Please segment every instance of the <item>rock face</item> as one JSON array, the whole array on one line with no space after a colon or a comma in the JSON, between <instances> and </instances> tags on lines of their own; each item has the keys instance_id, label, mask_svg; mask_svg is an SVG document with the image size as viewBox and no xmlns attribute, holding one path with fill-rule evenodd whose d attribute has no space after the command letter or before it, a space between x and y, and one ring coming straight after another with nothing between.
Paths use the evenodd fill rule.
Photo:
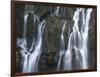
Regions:
<instances>
[{"instance_id":1,"label":"rock face","mask_svg":"<svg viewBox=\"0 0 100 77\"><path fill-rule=\"evenodd\" d=\"M96 56L97 58L96 54L97 56L96 51L97 53L96 48L97 48L96 45L97 36L95 35L97 35L96 32L97 34L96 27L97 27L96 22L97 24L96 19L96 9L94 9L91 16L91 20L90 24L89 35L88 43L89 53L88 52L89 56L88 54L89 62L88 61L89 65L89 68L94 68L92 69L96 68Z\"/></svg>"},{"instance_id":2,"label":"rock face","mask_svg":"<svg viewBox=\"0 0 100 77\"><path fill-rule=\"evenodd\" d=\"M27 32L26 30L27 43L27 45L28 43L27 48L29 48L28 51L30 48L33 41L33 39L35 35L35 32L36 28L35 30L36 27L33 20L33 14L31 13L29 13L27 24L27 28L26 26Z\"/></svg>"},{"instance_id":3,"label":"rock face","mask_svg":"<svg viewBox=\"0 0 100 77\"><path fill-rule=\"evenodd\" d=\"M35 14L39 16L41 22L44 18L46 21L46 25L44 30L43 39L43 44L41 56L38 65L39 63L38 68L38 70L41 71L56 71L59 57L60 45L60 39L62 28L63 23L64 25L64 21L66 21L67 22L65 26L64 34L65 44L65 49L67 49L69 34L70 33L72 32L72 27L74 23L73 20L73 16L76 8L72 7L74 8L66 7L60 7L59 10L58 15L55 15L54 10L55 12L56 7L46 6L33 5L33 9ZM88 44L89 58L88 56L89 60L89 68L95 68L96 56L95 57L96 49L96 20L95 22L96 11L94 8L91 16L89 34ZM25 5L20 5L20 4L16 6L16 32L17 30L16 34L16 38L21 38L23 37L23 33L24 17ZM36 31L36 27L33 21L32 15L30 12L28 19L27 34L26 32L27 36L26 36L28 41L27 42L29 43L28 47L30 47L30 45L32 42L33 35L35 36L37 32ZM21 72L22 70L21 56L20 52L20 48L16 46L16 70L17 72ZM75 56L74 54L76 53L73 53L73 56ZM82 22L78 23L81 24L81 23ZM76 65L78 64L73 64ZM62 64L61 67L63 66Z\"/></svg>"}]
</instances>

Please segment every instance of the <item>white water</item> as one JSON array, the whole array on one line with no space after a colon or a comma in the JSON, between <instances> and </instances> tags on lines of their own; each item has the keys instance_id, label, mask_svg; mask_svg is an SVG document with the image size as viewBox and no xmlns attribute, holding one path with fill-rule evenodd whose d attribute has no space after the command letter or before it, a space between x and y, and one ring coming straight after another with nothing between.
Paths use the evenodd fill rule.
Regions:
<instances>
[{"instance_id":1,"label":"white water","mask_svg":"<svg viewBox=\"0 0 100 77\"><path fill-rule=\"evenodd\" d=\"M29 61L29 68L28 71L29 69L28 73L29 72L35 71L33 72L38 71L38 64L40 57L42 49L41 50L42 44L42 38L43 32L45 25L45 20L43 20L38 26L38 36L37 41L35 46L35 50L33 52L30 56Z\"/></svg>"},{"instance_id":2,"label":"white water","mask_svg":"<svg viewBox=\"0 0 100 77\"><path fill-rule=\"evenodd\" d=\"M17 44L20 48L21 46L21 52L23 59L23 68L22 68L24 73L27 72L34 72L38 71L38 65L39 59L42 51L41 47L42 49L42 40L43 32L46 22L45 20L41 21L40 23L39 18L39 17L34 14L34 12L30 12L33 14L33 20L35 24L36 20L38 21L38 25L35 26L38 26L38 33L37 34L38 36L33 38L33 41L31 46L29 50L29 52L27 46L27 41L26 34L27 28L25 28L29 25L27 25L28 13L24 16L24 27L23 38L20 39L19 37L17 40ZM37 39L35 42L36 37Z\"/></svg>"},{"instance_id":3,"label":"white water","mask_svg":"<svg viewBox=\"0 0 100 77\"><path fill-rule=\"evenodd\" d=\"M57 69L58 71L60 68L62 56L64 53L65 49L64 44L65 46L64 41L64 31L66 23L66 20L63 25L61 36L61 47L59 55L59 59Z\"/></svg>"},{"instance_id":4,"label":"white water","mask_svg":"<svg viewBox=\"0 0 100 77\"><path fill-rule=\"evenodd\" d=\"M88 46L87 48L88 40L88 35L89 27L90 17L92 10L93 9L87 9L85 14L85 9L83 8L79 9L77 9L74 14L73 19L74 23L72 32L69 35L68 45L67 50L65 50L64 33L66 22L66 20L64 23L62 28L61 37L61 46L59 55L59 59L57 67L57 70L60 70L61 67L60 66L62 65L61 61L62 59L64 63L63 65L63 69L66 70L72 70L73 68L73 60L72 62L73 57L72 53L75 52L75 56L74 58L76 59L74 59L77 63L78 64L80 69L88 69ZM27 22L29 14L27 13L25 14L24 19L24 27L23 38L18 38L17 40L17 44L20 48L21 46L21 52L23 59L23 68L22 68L24 73L29 72L34 72L38 71L38 64L42 50L42 42L43 32L45 27L46 21L44 20L40 22L38 16L34 14L34 11L30 11L33 15L33 20L35 24L38 20L38 25L35 26L38 26L37 33L38 31L37 35L37 39L35 36L33 39L31 46L28 51L27 44L27 40L26 36L27 28ZM82 14L82 25L80 25L78 24L80 19L80 14ZM57 16L59 12L59 6L58 6L55 11L55 15ZM80 31L79 29L80 26ZM63 57L64 55L64 59ZM36 39L38 40L35 40Z\"/></svg>"},{"instance_id":5,"label":"white water","mask_svg":"<svg viewBox=\"0 0 100 77\"><path fill-rule=\"evenodd\" d=\"M61 7L57 6L55 11L55 15L58 16L59 12L59 8Z\"/></svg>"},{"instance_id":6,"label":"white water","mask_svg":"<svg viewBox=\"0 0 100 77\"><path fill-rule=\"evenodd\" d=\"M68 48L65 52L64 65L64 70L72 70L73 69L72 62L73 64L72 60L73 56L72 58L72 54L75 50L75 56L76 54L75 59L78 63L77 63L79 66L79 68L86 69L88 69L88 58L86 57L88 57L87 53L88 55L88 50L87 46L88 40L88 35L89 27L90 17L92 10L93 9L87 9L85 14L84 10L86 9L81 8L83 9L78 9L75 11L73 19L74 23L73 30L70 34L68 44ZM80 31L79 30L79 26L81 26L81 25L78 24L79 20L79 18L81 11L82 13L82 26Z\"/></svg>"}]
</instances>

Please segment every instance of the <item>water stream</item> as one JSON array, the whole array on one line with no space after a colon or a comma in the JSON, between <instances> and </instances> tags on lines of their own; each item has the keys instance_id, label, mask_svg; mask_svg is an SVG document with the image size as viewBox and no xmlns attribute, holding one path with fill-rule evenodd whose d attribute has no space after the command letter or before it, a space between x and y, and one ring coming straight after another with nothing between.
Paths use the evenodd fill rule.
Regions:
<instances>
[{"instance_id":1,"label":"water stream","mask_svg":"<svg viewBox=\"0 0 100 77\"><path fill-rule=\"evenodd\" d=\"M71 29L68 37L68 40L67 47L65 47L65 42L66 44L64 36L65 35L67 34L64 34L64 31L66 27L66 24L69 23L65 20L62 26L61 34L59 40L60 38L60 44L59 57L57 66L57 70L60 70L62 65L63 67L63 69L66 70L72 70L78 68L79 69L88 69L88 46L87 48L88 40L88 36L89 26L91 15L92 9L90 8L87 9L83 8L77 8L75 12L74 13L73 17L74 25L72 27L72 31L71 33ZM33 10L32 10L33 8L29 10L29 11L25 13L24 17L23 38L17 38L17 46L21 48L20 53L21 51L22 59L22 67L23 65L22 69L23 73L30 72L37 72L38 70L38 65L42 51L43 38L44 30L46 24L46 20L44 18L41 22L39 16L35 14ZM33 16L31 17L34 19L32 19L34 23L33 26L34 27L37 27L36 30L38 32L34 33L32 33L33 35L30 41L31 43L28 42L28 38L30 38L31 37L27 37L27 27L31 25L28 25L28 19L30 12ZM59 13L60 9L58 8L60 8L58 5L55 11L55 13L56 17ZM79 20L82 20L82 24L80 26L79 24ZM35 34L38 36L34 36L34 34ZM73 58L73 54L74 52L74 56ZM75 68L73 67L75 66L77 67ZM30 46L27 45L30 44ZM63 64L62 62L63 59ZM81 18L83 19L80 19ZM35 23L35 26L34 25ZM76 65L75 64L76 62Z\"/></svg>"},{"instance_id":2,"label":"water stream","mask_svg":"<svg viewBox=\"0 0 100 77\"><path fill-rule=\"evenodd\" d=\"M88 49L87 45L88 41L87 43L88 37L89 26L91 11L92 13L92 9L87 9L85 14L84 10L86 9L81 8L83 9L78 9L78 7L74 14L73 19L74 23L73 30L70 34L68 43L68 47L66 51L65 51L64 66L64 70L72 70L73 68L73 64L72 66L73 63L72 58L73 60L72 53L75 52L75 57L74 58L76 59L74 59L77 63L78 64L78 68L83 69L88 69ZM82 24L81 30L79 30L79 26L81 26L81 25L78 24L80 16L80 13L82 13Z\"/></svg>"},{"instance_id":3,"label":"water stream","mask_svg":"<svg viewBox=\"0 0 100 77\"><path fill-rule=\"evenodd\" d=\"M61 39L61 47L59 55L60 58L59 59L57 69L58 71L60 68L60 67L62 56L64 53L65 49L64 36L64 31L66 23L66 21L65 21L62 28Z\"/></svg>"},{"instance_id":4,"label":"water stream","mask_svg":"<svg viewBox=\"0 0 100 77\"><path fill-rule=\"evenodd\" d=\"M33 15L33 21L36 22L37 20L38 24L36 25L34 25L38 27L37 30L37 36L38 37L33 37L33 41L32 39L31 43L32 41L31 46L29 49L27 45L28 45L26 34L27 30L27 26L29 26L27 23L27 18L28 20L29 13L25 14L24 17L24 27L23 38L20 39L19 37L17 40L17 44L20 48L21 46L21 52L23 59L23 70L24 74L26 72L34 72L38 71L38 64L42 50L42 42L43 32L45 27L46 21L45 20L41 21L39 21L39 17L38 16L33 13L35 12L31 12ZM34 32L33 35L34 36ZM36 39L38 40L35 40Z\"/></svg>"}]
</instances>

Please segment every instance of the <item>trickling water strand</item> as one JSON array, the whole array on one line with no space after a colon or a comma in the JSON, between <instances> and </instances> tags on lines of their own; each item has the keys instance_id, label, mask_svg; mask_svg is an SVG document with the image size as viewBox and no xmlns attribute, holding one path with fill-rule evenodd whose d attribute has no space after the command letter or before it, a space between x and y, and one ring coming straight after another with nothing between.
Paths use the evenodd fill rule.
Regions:
<instances>
[{"instance_id":1,"label":"trickling water strand","mask_svg":"<svg viewBox=\"0 0 100 77\"><path fill-rule=\"evenodd\" d=\"M64 42L64 35L63 35L66 23L66 21L65 21L62 28L61 39L61 47L59 55L59 59L57 69L58 71L60 68L60 67L62 56L63 55L65 50L64 45L65 45Z\"/></svg>"},{"instance_id":2,"label":"trickling water strand","mask_svg":"<svg viewBox=\"0 0 100 77\"><path fill-rule=\"evenodd\" d=\"M27 23L28 15L27 13L24 17L24 29L23 36L25 39L26 35L26 31Z\"/></svg>"},{"instance_id":3,"label":"trickling water strand","mask_svg":"<svg viewBox=\"0 0 100 77\"><path fill-rule=\"evenodd\" d=\"M28 67L29 55L31 54L22 52L23 57L24 59L23 68L23 72L27 72Z\"/></svg>"},{"instance_id":4,"label":"trickling water strand","mask_svg":"<svg viewBox=\"0 0 100 77\"><path fill-rule=\"evenodd\" d=\"M73 37L72 32L69 37L68 46L68 47L67 51L65 51L64 64L64 70L67 70L65 69L70 70L72 69L72 52L71 52L73 44Z\"/></svg>"},{"instance_id":5,"label":"trickling water strand","mask_svg":"<svg viewBox=\"0 0 100 77\"><path fill-rule=\"evenodd\" d=\"M58 16L59 10L60 7L58 5L55 11L55 15Z\"/></svg>"},{"instance_id":6,"label":"trickling water strand","mask_svg":"<svg viewBox=\"0 0 100 77\"><path fill-rule=\"evenodd\" d=\"M88 33L89 27L90 15L92 11L92 9L87 9L86 14L86 19L85 16L84 9L77 9L74 14L73 20L74 22L73 30L69 37L68 45L68 49L66 51L64 61L64 70L71 70L73 68L72 65L72 53L75 51L76 57L75 58L78 63L76 63L80 65L79 68L85 69L89 68L88 67L87 59L88 61L87 56L88 56L87 53L88 49L87 51L87 47ZM80 13L82 11L83 18L82 16L83 20L82 27L81 31L79 31L79 25L78 25ZM80 57L81 55L82 59ZM74 51L73 50L74 48Z\"/></svg>"}]
</instances>

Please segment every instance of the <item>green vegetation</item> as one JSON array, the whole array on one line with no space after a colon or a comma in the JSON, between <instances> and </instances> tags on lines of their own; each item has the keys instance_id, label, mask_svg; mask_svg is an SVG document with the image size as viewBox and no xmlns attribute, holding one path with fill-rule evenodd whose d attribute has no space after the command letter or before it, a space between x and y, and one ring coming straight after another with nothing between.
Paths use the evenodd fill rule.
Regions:
<instances>
[{"instance_id":1,"label":"green vegetation","mask_svg":"<svg viewBox=\"0 0 100 77\"><path fill-rule=\"evenodd\" d=\"M33 5L34 11L35 9L35 14L37 14L40 18L41 20L45 19L46 21L46 25L44 30L43 39L43 45L41 57L39 63L39 71L47 71L54 70L52 71L56 70L57 66L59 53L60 47L60 39L62 27L64 23L65 20L67 22L66 25L64 32L65 44L66 47L65 47L67 50L68 36L68 32L69 34L72 30L72 27L74 23L72 19L73 19L74 12L75 10L74 8L64 7L63 9L63 6L61 12L60 10L60 14L59 16L51 15L49 10L50 10L51 7L45 6ZM23 36L23 31L24 21L24 17L25 5L19 5L21 4L17 5L16 6L16 38L22 38ZM16 70L17 72L21 72L21 57L20 48L17 48L16 46ZM28 25L31 25L28 30L30 30L27 33L28 36L26 36L31 38L34 34L32 34L36 32L36 27L31 26L36 24L33 22L32 21L32 15L30 15L30 17L28 19ZM95 34L95 30L94 32L90 32L90 37L96 37L94 36ZM95 38L90 38L91 44L92 45L92 41L94 41L97 39ZM93 24L97 23L93 20L92 19L92 23L91 25L95 27L95 25ZM94 46L91 46L91 49L90 50L94 48ZM65 9L65 12L62 11ZM90 28L93 29L95 28ZM93 17L95 17L94 15Z\"/></svg>"}]
</instances>

